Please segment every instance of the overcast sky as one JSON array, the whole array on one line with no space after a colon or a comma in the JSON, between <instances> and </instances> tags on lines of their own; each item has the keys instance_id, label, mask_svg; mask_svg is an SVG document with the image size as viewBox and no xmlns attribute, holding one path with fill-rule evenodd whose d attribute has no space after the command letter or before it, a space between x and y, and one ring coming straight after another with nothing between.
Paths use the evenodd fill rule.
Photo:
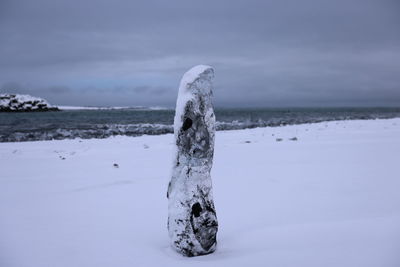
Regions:
<instances>
[{"instance_id":1,"label":"overcast sky","mask_svg":"<svg viewBox=\"0 0 400 267\"><path fill-rule=\"evenodd\" d=\"M215 102L217 106L400 106L400 0L359 0L253 1L249 0L175 1L94 0L82 1L60 0L0 0L0 92L26 93L46 98L53 104L66 105L81 105L122 106L143 105L174 106L180 78L187 69L198 64L208 64L215 67Z\"/></svg>"}]
</instances>

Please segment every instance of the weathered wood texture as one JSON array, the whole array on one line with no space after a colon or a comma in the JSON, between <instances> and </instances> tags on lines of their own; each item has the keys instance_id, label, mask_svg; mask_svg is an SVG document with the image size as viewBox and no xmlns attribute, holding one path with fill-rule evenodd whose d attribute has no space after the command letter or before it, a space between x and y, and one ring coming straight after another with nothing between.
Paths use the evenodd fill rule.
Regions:
<instances>
[{"instance_id":1,"label":"weathered wood texture","mask_svg":"<svg viewBox=\"0 0 400 267\"><path fill-rule=\"evenodd\" d=\"M212 98L214 71L210 66L199 65L191 69L183 76L179 90L174 124L175 144L176 149L172 177L168 187L169 211L168 228L172 246L180 253L186 256L194 256L212 253L216 248L216 237L218 225L212 194L212 183L210 173L213 161L215 128L215 117L212 102Z\"/></svg>"}]
</instances>

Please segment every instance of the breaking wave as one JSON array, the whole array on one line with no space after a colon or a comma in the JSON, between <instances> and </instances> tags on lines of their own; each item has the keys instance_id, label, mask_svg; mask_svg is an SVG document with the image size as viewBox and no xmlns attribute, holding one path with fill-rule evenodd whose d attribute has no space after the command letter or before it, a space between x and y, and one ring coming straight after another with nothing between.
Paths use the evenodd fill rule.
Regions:
<instances>
[{"instance_id":1,"label":"breaking wave","mask_svg":"<svg viewBox=\"0 0 400 267\"><path fill-rule=\"evenodd\" d=\"M121 135L128 136L153 135L158 135L162 134L173 133L173 125L142 123L137 124L104 124L90 125L90 127L78 128L55 128L47 127L44 129L31 129L28 131L16 131L0 134L0 142L13 142L28 141L51 140L56 140L80 138L82 139L99 138L104 138ZM243 121L236 120L231 122L216 122L216 128L218 131L223 130L234 130L261 127L271 127L296 124L308 123L312 123L335 120L362 119L376 119L376 116L349 117L343 116L345 117L325 118L312 119L310 118L284 120L282 119L272 119L268 121L261 120L253 121L249 120ZM378 116L378 118L388 118L385 116Z\"/></svg>"},{"instance_id":2,"label":"breaking wave","mask_svg":"<svg viewBox=\"0 0 400 267\"><path fill-rule=\"evenodd\" d=\"M36 141L41 140L56 140L80 138L82 139L99 138L106 138L112 136L122 135L131 136L138 136L147 134L150 135L159 135L173 132L173 128L172 125L155 124L141 124L119 125L110 125L107 124L103 125L91 125L91 129L70 129L66 128L48 129L44 130L38 129L32 130L28 132L21 131L0 135L0 142Z\"/></svg>"}]
</instances>

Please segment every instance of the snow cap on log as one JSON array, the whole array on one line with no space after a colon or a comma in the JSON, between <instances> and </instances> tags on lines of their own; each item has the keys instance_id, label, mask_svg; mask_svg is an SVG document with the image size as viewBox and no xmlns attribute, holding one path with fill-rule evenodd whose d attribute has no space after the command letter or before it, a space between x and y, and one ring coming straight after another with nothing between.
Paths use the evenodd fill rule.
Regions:
<instances>
[{"instance_id":1,"label":"snow cap on log","mask_svg":"<svg viewBox=\"0 0 400 267\"><path fill-rule=\"evenodd\" d=\"M178 131L181 126L181 121L184 110L187 102L194 99L196 95L203 94L201 95L212 97L212 81L214 77L214 70L211 66L205 65L197 65L185 73L182 78L179 86L174 123L174 132L178 134Z\"/></svg>"}]
</instances>

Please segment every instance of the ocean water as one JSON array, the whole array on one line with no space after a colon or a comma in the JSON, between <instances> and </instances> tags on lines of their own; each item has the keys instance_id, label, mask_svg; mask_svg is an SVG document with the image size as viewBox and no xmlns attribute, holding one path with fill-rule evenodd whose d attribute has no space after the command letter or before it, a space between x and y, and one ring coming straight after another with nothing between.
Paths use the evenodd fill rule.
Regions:
<instances>
[{"instance_id":1,"label":"ocean water","mask_svg":"<svg viewBox=\"0 0 400 267\"><path fill-rule=\"evenodd\" d=\"M107 110L68 110L56 112L14 113L0 113L0 142L28 141L81 138L104 138L116 135L136 136L145 134L154 135L169 133L173 133L173 125L174 110L162 110L111 109ZM378 119L400 117L400 108L272 108L227 108L215 110L217 121L217 130L226 130L262 127L271 127L284 125L308 123L336 120L369 119Z\"/></svg>"}]
</instances>

